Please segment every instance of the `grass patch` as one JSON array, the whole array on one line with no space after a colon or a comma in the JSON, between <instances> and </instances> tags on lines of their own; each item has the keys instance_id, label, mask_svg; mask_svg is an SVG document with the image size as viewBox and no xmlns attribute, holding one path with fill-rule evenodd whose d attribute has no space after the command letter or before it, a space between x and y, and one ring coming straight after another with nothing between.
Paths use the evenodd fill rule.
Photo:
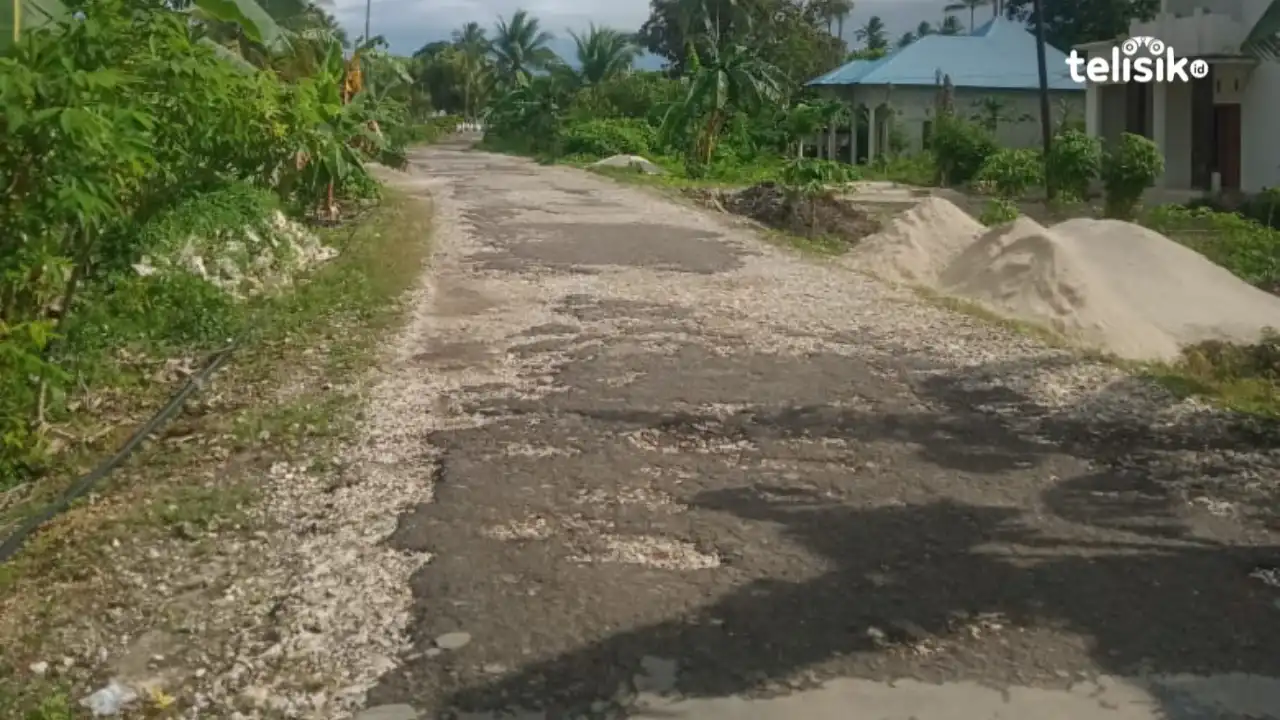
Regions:
<instances>
[{"instance_id":1,"label":"grass patch","mask_svg":"<svg viewBox=\"0 0 1280 720\"><path fill-rule=\"evenodd\" d=\"M113 555L146 547L147 540L177 537L191 553L200 553L206 534L252 530L252 509L261 493L259 480L271 463L284 459L326 463L339 438L350 433L358 419L359 380L403 317L401 298L417 282L429 251L430 216L426 204L388 191L384 203L351 225L325 231L325 241L341 252L290 292L259 302L253 310L258 332L175 419L93 492L34 536L14 560L0 569L0 718L59 718L58 690L26 670L31 662L59 657L52 631L76 617L96 617L129 591L112 570L126 560ZM83 412L83 428L125 423L123 427L91 446L65 456L52 474L31 485L28 492L0 514L0 535L62 492L78 475L115 449L117 441L157 410L179 383L134 379L122 389L107 388L111 402ZM160 608L130 608L143 614Z\"/></svg>"},{"instance_id":2,"label":"grass patch","mask_svg":"<svg viewBox=\"0 0 1280 720\"><path fill-rule=\"evenodd\" d=\"M1179 398L1198 397L1230 410L1265 418L1280 420L1280 336L1272 334L1256 345L1240 345L1218 342L1203 343L1186 349L1182 360L1172 363L1140 362L1122 359L1102 351L1086 347L1045 326L1004 316L980 303L941 294L929 288L915 287L917 294L931 304L993 324L1015 333L1036 339L1047 346L1074 351L1082 357L1114 365L1157 383Z\"/></svg>"},{"instance_id":3,"label":"grass patch","mask_svg":"<svg viewBox=\"0 0 1280 720\"><path fill-rule=\"evenodd\" d=\"M1272 419L1280 419L1280 334L1271 331L1257 344L1241 345L1219 342L1206 342L1187 348L1181 361L1174 364L1148 367L1144 374L1158 382L1179 397L1197 396L1210 399L1229 409Z\"/></svg>"}]
</instances>

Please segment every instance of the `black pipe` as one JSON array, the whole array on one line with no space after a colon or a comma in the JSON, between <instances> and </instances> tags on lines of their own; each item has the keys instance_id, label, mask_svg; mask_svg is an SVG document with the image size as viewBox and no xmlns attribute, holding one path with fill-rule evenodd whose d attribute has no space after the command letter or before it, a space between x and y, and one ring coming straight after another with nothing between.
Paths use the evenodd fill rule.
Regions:
<instances>
[{"instance_id":1,"label":"black pipe","mask_svg":"<svg viewBox=\"0 0 1280 720\"><path fill-rule=\"evenodd\" d=\"M242 343L247 335L247 331L238 337L229 345L213 354L200 372L192 376L164 407L145 424L135 431L116 453L81 478L66 491L61 498L27 521L11 534L0 546L0 563L7 562L19 551L32 534L47 522L61 513L128 458L147 437L175 414L190 395L203 388L208 379L216 372Z\"/></svg>"},{"instance_id":2,"label":"black pipe","mask_svg":"<svg viewBox=\"0 0 1280 720\"><path fill-rule=\"evenodd\" d=\"M189 396L202 389L208 380L255 331L264 313L259 311L246 325L239 335L227 346L211 355L200 372L190 377L184 385L157 414L132 434L117 453L83 476L63 494L61 498L24 523L0 544L0 564L7 562L22 548L31 535L47 522L63 512L128 458L143 440L165 423L178 411ZM360 225L359 220L370 211L366 208L348 219L352 226L342 247L348 247Z\"/></svg>"}]
</instances>

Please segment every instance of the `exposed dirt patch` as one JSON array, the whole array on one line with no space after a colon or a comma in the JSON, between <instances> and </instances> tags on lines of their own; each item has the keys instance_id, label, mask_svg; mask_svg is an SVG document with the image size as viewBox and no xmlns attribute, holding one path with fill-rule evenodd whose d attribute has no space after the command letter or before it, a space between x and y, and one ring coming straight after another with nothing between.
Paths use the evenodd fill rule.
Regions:
<instances>
[{"instance_id":1,"label":"exposed dirt patch","mask_svg":"<svg viewBox=\"0 0 1280 720\"><path fill-rule=\"evenodd\" d=\"M792 196L780 185L769 181L742 190L732 191L697 189L686 191L687 195L704 206L747 217L778 230L808 238L834 238L849 246L881 229L881 221L874 216L828 193L807 197Z\"/></svg>"}]
</instances>

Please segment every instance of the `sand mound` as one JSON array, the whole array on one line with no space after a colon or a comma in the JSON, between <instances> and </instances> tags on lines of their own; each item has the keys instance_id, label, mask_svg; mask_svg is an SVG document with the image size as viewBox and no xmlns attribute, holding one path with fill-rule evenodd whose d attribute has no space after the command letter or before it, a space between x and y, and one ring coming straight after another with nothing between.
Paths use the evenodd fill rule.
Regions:
<instances>
[{"instance_id":1,"label":"sand mound","mask_svg":"<svg viewBox=\"0 0 1280 720\"><path fill-rule=\"evenodd\" d=\"M628 168L646 174L657 175L666 173L662 168L644 157L635 155L615 155L593 163L590 167Z\"/></svg>"},{"instance_id":2,"label":"sand mound","mask_svg":"<svg viewBox=\"0 0 1280 720\"><path fill-rule=\"evenodd\" d=\"M941 198L929 197L891 220L883 230L864 239L850 255L853 264L893 282L933 285L941 273L957 255L973 244L985 228L953 203Z\"/></svg>"},{"instance_id":3,"label":"sand mound","mask_svg":"<svg viewBox=\"0 0 1280 720\"><path fill-rule=\"evenodd\" d=\"M1280 326L1280 299L1253 287L1193 251L1147 228L1122 221L1075 219L1047 228L1021 217L1013 223L988 231L949 264L935 283L943 292L978 300L1010 316L1048 325L1059 332L1129 359L1175 359L1183 346L1209 340L1255 343L1266 326Z\"/></svg>"},{"instance_id":4,"label":"sand mound","mask_svg":"<svg viewBox=\"0 0 1280 720\"><path fill-rule=\"evenodd\" d=\"M1026 217L988 231L947 199L931 197L891 221L885 230L865 239L851 254L854 264L892 281L926 286L950 295L976 300L1003 314L1047 326L1067 336L1125 358L1143 360L1176 359L1182 347L1209 340L1256 343L1266 327L1280 327L1280 298L1253 287L1199 254L1145 227L1116 220L1075 219L1047 228Z\"/></svg>"}]
</instances>

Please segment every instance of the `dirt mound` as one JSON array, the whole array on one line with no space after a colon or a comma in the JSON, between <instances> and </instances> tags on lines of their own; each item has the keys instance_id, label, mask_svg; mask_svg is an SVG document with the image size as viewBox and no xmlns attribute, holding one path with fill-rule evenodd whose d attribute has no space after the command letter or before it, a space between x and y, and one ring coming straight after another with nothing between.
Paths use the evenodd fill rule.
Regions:
<instances>
[{"instance_id":1,"label":"dirt mound","mask_svg":"<svg viewBox=\"0 0 1280 720\"><path fill-rule=\"evenodd\" d=\"M912 284L932 284L950 261L975 242L984 230L983 226L951 202L941 198L929 197L892 219L882 231L866 238L852 253L855 264L887 280Z\"/></svg>"},{"instance_id":2,"label":"dirt mound","mask_svg":"<svg viewBox=\"0 0 1280 720\"><path fill-rule=\"evenodd\" d=\"M774 183L762 183L737 192L724 194L718 201L729 212L751 218L779 230L806 237L838 237L850 245L880 230L881 223L869 214L842 201L829 194L818 195L812 198L791 196L784 188Z\"/></svg>"},{"instance_id":3,"label":"dirt mound","mask_svg":"<svg viewBox=\"0 0 1280 720\"><path fill-rule=\"evenodd\" d=\"M1116 220L1075 219L1046 228L1025 217L987 232L950 262L933 284L945 293L976 299L1008 315L1051 326L1058 331L1129 359L1149 360L1177 358L1182 347L1209 340L1256 343L1265 327L1280 325L1280 299L1251 286L1195 252L1147 228Z\"/></svg>"}]
</instances>

